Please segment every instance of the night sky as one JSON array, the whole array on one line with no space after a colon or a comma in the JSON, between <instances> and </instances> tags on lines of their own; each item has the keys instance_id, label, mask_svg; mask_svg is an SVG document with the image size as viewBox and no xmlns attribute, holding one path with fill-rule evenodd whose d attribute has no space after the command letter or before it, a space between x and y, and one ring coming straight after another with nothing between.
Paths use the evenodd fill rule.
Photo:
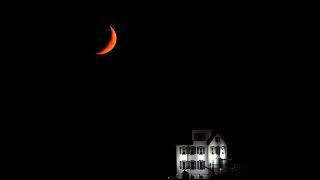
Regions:
<instances>
[{"instance_id":1,"label":"night sky","mask_svg":"<svg viewBox=\"0 0 320 180\"><path fill-rule=\"evenodd\" d=\"M286 137L280 138L275 134L285 134L292 124L288 119L287 114L304 114L284 104L296 102L295 95L280 88L287 82L288 73L284 78L272 77L277 69L282 69L287 63L283 55L278 57L277 53L286 51L283 45L290 37L284 35L287 31L281 28L288 22L259 5L254 8L245 4L236 4L220 7L205 3L187 2L176 4L143 2L120 3L99 2L99 4L79 2L71 5L52 4L52 9L44 8L37 9L35 15L27 14L14 18L20 21L11 21L8 31L14 35L10 36L7 47L10 58L6 62L12 63L19 73L13 73L18 80L10 81L21 86L13 91L18 99L26 98L25 102L35 102L36 96L41 96L38 104L41 108L33 108L36 112L45 114L41 120L49 118L47 128L36 128L44 133L59 132L57 136L51 135L40 137L41 141L53 142L60 153L76 162L89 172L91 179L106 179L105 174L151 177L164 178L175 173L175 144L191 140L191 128L221 129L230 139L234 157L247 166L251 175L268 174L272 158L276 159L288 152L283 149L283 144L289 144ZM117 31L118 41L115 49L105 56L98 56L94 54L103 47L108 38L110 24ZM18 42L28 42L25 48L17 51ZM53 107L44 106L49 103Z\"/></svg>"},{"instance_id":2,"label":"night sky","mask_svg":"<svg viewBox=\"0 0 320 180\"><path fill-rule=\"evenodd\" d=\"M112 102L116 102L105 116L117 122L111 126L104 122L98 127L94 126L93 129L98 128L97 134L106 134L112 137L118 130L105 132L102 127L108 127L119 130L121 140L112 139L111 142L123 148L124 157L120 161L115 160L119 166L131 155L128 162L128 171L140 177L156 175L160 179L175 174L175 144L191 141L191 128L212 128L221 129L230 140L230 146L234 159L242 163L244 167L250 169L250 174L259 174L262 170L256 167L265 167L265 161L261 161L261 155L265 154L264 143L269 134L266 129L272 125L265 116L267 109L256 105L259 100L260 92L263 86L255 86L252 82L259 82L260 78L254 75L265 63L270 56L269 49L274 47L267 43L272 41L274 28L268 25L266 14L261 13L262 9L253 9L249 10L237 7L222 9L214 8L204 5L193 4L177 6L169 4L154 4L138 8L134 7L127 11L122 10L115 13L98 14L96 33L97 51L105 40L105 30L106 24L113 24L120 39L115 49L104 57L94 57L94 69L98 70L101 81L105 80L111 86ZM112 153L105 144L99 152L103 154L103 150ZM115 68L104 68L111 63ZM103 136L98 138L97 142L104 141ZM108 155L103 155L103 159L108 159ZM109 98L104 99L109 102Z\"/></svg>"}]
</instances>

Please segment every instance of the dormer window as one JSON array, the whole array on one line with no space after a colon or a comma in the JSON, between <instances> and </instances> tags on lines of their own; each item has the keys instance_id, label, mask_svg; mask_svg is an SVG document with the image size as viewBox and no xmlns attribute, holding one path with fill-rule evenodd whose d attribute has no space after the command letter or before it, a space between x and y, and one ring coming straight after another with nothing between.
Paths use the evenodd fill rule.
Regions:
<instances>
[{"instance_id":1,"label":"dormer window","mask_svg":"<svg viewBox=\"0 0 320 180\"><path fill-rule=\"evenodd\" d=\"M204 133L195 133L194 135L194 139L197 141L205 141L205 137L206 137Z\"/></svg>"},{"instance_id":2,"label":"dormer window","mask_svg":"<svg viewBox=\"0 0 320 180\"><path fill-rule=\"evenodd\" d=\"M215 137L215 140L218 144L220 141L220 137L216 136L218 137Z\"/></svg>"}]
</instances>

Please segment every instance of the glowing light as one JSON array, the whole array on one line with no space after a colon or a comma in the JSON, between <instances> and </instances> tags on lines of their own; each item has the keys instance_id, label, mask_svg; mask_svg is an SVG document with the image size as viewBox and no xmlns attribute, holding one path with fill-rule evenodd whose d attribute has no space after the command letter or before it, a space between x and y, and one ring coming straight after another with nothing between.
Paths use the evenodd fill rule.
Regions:
<instances>
[{"instance_id":1,"label":"glowing light","mask_svg":"<svg viewBox=\"0 0 320 180\"><path fill-rule=\"evenodd\" d=\"M107 54L109 52L115 47L117 39L117 36L115 30L111 27L113 26L110 26L111 32L111 36L110 41L109 41L104 49L97 53L95 54L102 55Z\"/></svg>"}]
</instances>

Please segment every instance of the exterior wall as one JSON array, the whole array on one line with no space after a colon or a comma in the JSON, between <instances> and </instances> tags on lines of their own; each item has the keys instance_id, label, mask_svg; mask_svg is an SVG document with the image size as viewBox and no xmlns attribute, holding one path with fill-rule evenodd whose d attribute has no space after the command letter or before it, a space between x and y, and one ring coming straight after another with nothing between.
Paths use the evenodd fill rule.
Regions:
<instances>
[{"instance_id":1,"label":"exterior wall","mask_svg":"<svg viewBox=\"0 0 320 180\"><path fill-rule=\"evenodd\" d=\"M204 154L200 155L201 154L192 155L194 156L192 160L198 161L201 160L205 161L205 167L209 167L208 164L208 146L206 142L207 141L194 141L193 144L193 146L197 146L195 147L201 146L205 147L205 151ZM199 169L191 170L188 172L196 177L200 176L198 175L207 176L209 174L209 170L206 168L202 170Z\"/></svg>"},{"instance_id":2,"label":"exterior wall","mask_svg":"<svg viewBox=\"0 0 320 180\"><path fill-rule=\"evenodd\" d=\"M209 152L208 157L208 161L210 168L213 168L215 173L221 173L222 170L226 168L227 162L227 145L225 141L221 135L219 134L217 134L208 146L208 150ZM216 149L218 146L220 149L220 153L218 153L217 154ZM218 142L216 142L216 137L217 137L221 140ZM211 147L213 147L213 153ZM210 165L211 162L211 167Z\"/></svg>"},{"instance_id":3,"label":"exterior wall","mask_svg":"<svg viewBox=\"0 0 320 180\"><path fill-rule=\"evenodd\" d=\"M205 179L209 178L210 170L211 169L212 169L217 173L219 174L226 167L227 157L227 145L225 141L221 135L219 134L215 135L209 145L207 144L207 140L209 139L212 134L211 131L207 130L194 130L193 132L192 130L192 135L193 143L188 145L177 145L176 148L176 160L177 178L181 179L184 169L180 169L180 161L193 161L197 162L201 160L206 162L205 163L205 169L190 169L192 168L185 169L189 174L189 175L194 177L194 179L199 179L199 174L204 179ZM186 154L180 154L180 147L190 147L192 146L197 147L201 146L204 147L204 154L200 155L196 150L196 154L192 155L187 153L186 151ZM205 141L196 141L196 139L193 135L198 133L205 133ZM213 154L212 151L211 147L216 147L220 147L220 152L218 155L215 150ZM215 138L217 137L221 140L218 142L216 142ZM196 163L196 167L197 167L197 163Z\"/></svg>"},{"instance_id":4,"label":"exterior wall","mask_svg":"<svg viewBox=\"0 0 320 180\"><path fill-rule=\"evenodd\" d=\"M185 170L189 173L191 179L191 175L194 176L195 179L199 179L199 175L203 176L204 180L205 179L207 178L209 174L208 165L208 147L206 144L206 142L200 141L196 141L191 145L177 145L176 148L176 162L177 176L178 178L182 178L182 175L183 169L180 169L180 161L196 161L196 162L201 160L205 161L205 167L208 167L204 169L192 169L190 168ZM180 154L180 147L190 147L192 146L196 146L194 147L203 146L204 148L204 154L200 155L201 154L193 154L195 155L187 154Z\"/></svg>"}]
</instances>

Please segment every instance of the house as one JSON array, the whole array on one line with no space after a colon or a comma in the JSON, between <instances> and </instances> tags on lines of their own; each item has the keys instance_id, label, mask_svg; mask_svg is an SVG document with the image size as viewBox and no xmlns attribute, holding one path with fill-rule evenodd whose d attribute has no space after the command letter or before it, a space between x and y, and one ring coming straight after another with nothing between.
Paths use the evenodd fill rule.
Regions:
<instances>
[{"instance_id":1,"label":"house","mask_svg":"<svg viewBox=\"0 0 320 180\"><path fill-rule=\"evenodd\" d=\"M222 175L226 172L227 168L227 143L222 135L213 130L203 129L196 129L192 131L192 143L190 144L176 145L176 166L177 172L176 176L178 179L182 179L183 175L189 174L188 175L190 179L207 179L215 175Z\"/></svg>"}]
</instances>

